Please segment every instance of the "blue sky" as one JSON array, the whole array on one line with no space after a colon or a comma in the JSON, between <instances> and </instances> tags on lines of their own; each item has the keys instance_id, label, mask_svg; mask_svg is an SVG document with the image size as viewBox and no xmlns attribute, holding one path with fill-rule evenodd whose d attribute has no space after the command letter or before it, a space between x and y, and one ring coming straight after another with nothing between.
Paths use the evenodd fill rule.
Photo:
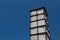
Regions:
<instances>
[{"instance_id":1,"label":"blue sky","mask_svg":"<svg viewBox=\"0 0 60 40\"><path fill-rule=\"evenodd\" d=\"M50 30L51 40L60 40L60 26L59 28L60 24L60 0L0 0L0 40L30 40L29 37L30 33L29 32L29 26L30 28L29 23L30 19L29 15L29 11L30 9L39 8L43 6L47 7L46 8L46 10L48 14L49 30Z\"/></svg>"}]
</instances>

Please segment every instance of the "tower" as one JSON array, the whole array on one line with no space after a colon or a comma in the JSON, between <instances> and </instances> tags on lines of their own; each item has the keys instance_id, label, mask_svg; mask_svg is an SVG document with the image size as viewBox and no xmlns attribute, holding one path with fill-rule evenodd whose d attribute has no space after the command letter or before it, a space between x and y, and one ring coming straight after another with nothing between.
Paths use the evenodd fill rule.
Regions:
<instances>
[{"instance_id":1,"label":"tower","mask_svg":"<svg viewBox=\"0 0 60 40\"><path fill-rule=\"evenodd\" d=\"M45 7L40 7L42 8L38 8L36 9L30 10L30 40L50 40L50 37L48 25L48 18L46 17L48 17Z\"/></svg>"}]
</instances>

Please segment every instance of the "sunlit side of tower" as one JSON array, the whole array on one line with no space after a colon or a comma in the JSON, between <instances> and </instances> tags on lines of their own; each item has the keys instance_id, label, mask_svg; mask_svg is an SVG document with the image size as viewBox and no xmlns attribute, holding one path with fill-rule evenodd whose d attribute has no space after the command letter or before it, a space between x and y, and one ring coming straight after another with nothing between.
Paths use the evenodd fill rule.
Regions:
<instances>
[{"instance_id":1,"label":"sunlit side of tower","mask_svg":"<svg viewBox=\"0 0 60 40\"><path fill-rule=\"evenodd\" d=\"M40 7L42 8L38 8L36 9L30 10L30 40L50 40L50 37L48 25L48 18L46 17L48 17L45 7Z\"/></svg>"}]
</instances>

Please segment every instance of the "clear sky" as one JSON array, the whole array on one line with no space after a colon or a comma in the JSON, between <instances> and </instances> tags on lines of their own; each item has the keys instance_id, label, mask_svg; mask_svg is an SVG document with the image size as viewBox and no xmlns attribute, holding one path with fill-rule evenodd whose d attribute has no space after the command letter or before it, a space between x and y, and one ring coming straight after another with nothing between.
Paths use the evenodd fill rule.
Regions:
<instances>
[{"instance_id":1,"label":"clear sky","mask_svg":"<svg viewBox=\"0 0 60 40\"><path fill-rule=\"evenodd\" d=\"M43 6L47 7L46 8L46 10L48 14L48 19L49 27L51 38L51 40L60 40L60 26L59 28L60 22L60 0L0 0L0 40L31 40L28 38L30 38L29 34L30 36L29 29L30 25L29 24L30 18L29 13L30 15L29 11L30 9L39 8Z\"/></svg>"}]
</instances>

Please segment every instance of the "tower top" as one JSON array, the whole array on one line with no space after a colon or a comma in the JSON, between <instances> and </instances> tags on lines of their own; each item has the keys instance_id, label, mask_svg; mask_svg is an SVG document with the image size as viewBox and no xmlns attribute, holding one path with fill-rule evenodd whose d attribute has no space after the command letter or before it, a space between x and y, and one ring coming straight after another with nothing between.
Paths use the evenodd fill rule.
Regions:
<instances>
[{"instance_id":1,"label":"tower top","mask_svg":"<svg viewBox=\"0 0 60 40\"><path fill-rule=\"evenodd\" d=\"M46 11L45 7L41 7L39 8L38 8L30 10L30 12L35 11L37 11L43 9L45 12L48 17L48 15Z\"/></svg>"}]
</instances>

